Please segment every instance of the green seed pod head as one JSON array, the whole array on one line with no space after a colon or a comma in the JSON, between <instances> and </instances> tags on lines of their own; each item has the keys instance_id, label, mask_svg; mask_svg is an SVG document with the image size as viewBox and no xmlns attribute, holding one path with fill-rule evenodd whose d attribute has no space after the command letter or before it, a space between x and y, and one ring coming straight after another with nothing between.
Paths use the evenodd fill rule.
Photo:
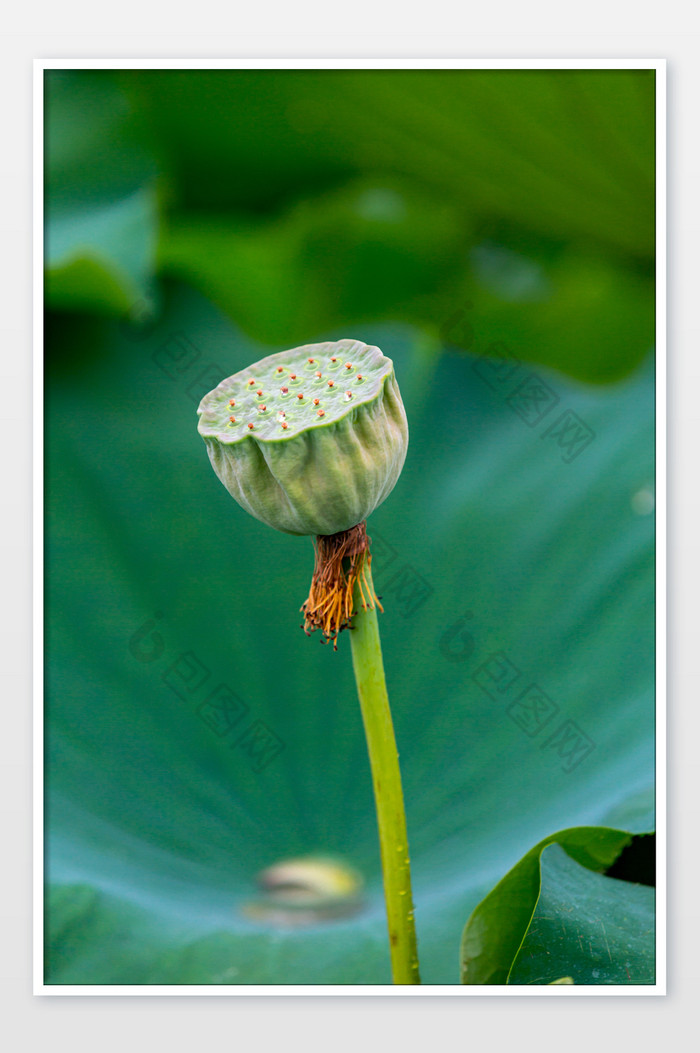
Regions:
<instances>
[{"instance_id":1,"label":"green seed pod head","mask_svg":"<svg viewBox=\"0 0 700 1053\"><path fill-rule=\"evenodd\" d=\"M242 507L261 521L281 531L297 535L329 535L345 531L363 521L386 499L399 478L406 456L408 440L407 421L392 363L377 347L348 339L340 341L306 345L267 357L223 381L200 401L198 430L206 442L212 466L227 490Z\"/></svg>"}]
</instances>

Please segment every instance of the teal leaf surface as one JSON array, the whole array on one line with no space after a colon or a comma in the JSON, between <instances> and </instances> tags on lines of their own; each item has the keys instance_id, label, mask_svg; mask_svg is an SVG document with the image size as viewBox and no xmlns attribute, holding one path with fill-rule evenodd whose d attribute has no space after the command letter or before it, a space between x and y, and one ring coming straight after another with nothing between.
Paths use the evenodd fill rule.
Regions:
<instances>
[{"instance_id":1,"label":"teal leaf surface","mask_svg":"<svg viewBox=\"0 0 700 1053\"><path fill-rule=\"evenodd\" d=\"M299 631L299 608L307 593L313 562L312 543L267 529L236 506L212 472L195 424L197 402L215 383L281 346L254 346L205 300L184 286L173 285L158 325L143 328L90 318L79 328L58 315L50 319L47 396L47 983L52 984L387 984L390 976L372 790L346 639L336 653ZM378 344L394 363L411 427L408 460L394 492L367 524L373 541L375 580L385 608L380 627L404 781L422 971L425 984L459 984L459 946L464 920L509 868L553 830L606 823L609 815L641 814L641 796L653 780L653 366L649 361L626 381L600 390L462 353L438 355L410 328L364 324L352 332L308 333L308 340L355 338ZM250 919L258 872L278 861L311 853L332 854L358 869L366 880L362 909L350 916L294 928Z\"/></svg>"}]
</instances>

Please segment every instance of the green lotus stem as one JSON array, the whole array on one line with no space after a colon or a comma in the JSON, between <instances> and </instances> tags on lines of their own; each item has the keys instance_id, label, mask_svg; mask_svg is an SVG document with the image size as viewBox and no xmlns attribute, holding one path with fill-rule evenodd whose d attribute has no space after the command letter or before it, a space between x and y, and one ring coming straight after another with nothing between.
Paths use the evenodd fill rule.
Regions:
<instances>
[{"instance_id":1,"label":"green lotus stem","mask_svg":"<svg viewBox=\"0 0 700 1053\"><path fill-rule=\"evenodd\" d=\"M203 398L198 408L198 430L205 442L213 469L233 498L254 517L287 534L314 537L315 560L309 594L301 609L307 636L317 631L337 651L339 634L350 627L353 663L370 758L377 812L393 980L395 984L420 984L405 815L397 751L385 681L365 520L390 495L404 466L408 444L408 424L392 361L376 347L356 340L345 340L305 345L272 355L225 379Z\"/></svg>"},{"instance_id":2,"label":"green lotus stem","mask_svg":"<svg viewBox=\"0 0 700 1053\"><path fill-rule=\"evenodd\" d=\"M406 823L398 755L385 679L376 607L363 606L361 594L357 585L355 591L355 614L350 635L354 671L367 742L375 796L388 927L393 984L420 984ZM365 575L371 588L372 582L370 568L365 566Z\"/></svg>"}]
</instances>

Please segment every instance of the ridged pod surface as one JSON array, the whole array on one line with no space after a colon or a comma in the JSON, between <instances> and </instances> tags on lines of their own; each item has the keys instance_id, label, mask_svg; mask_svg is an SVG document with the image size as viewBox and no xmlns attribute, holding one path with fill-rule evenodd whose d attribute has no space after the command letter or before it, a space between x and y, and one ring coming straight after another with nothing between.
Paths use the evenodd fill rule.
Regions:
<instances>
[{"instance_id":1,"label":"ridged pod surface","mask_svg":"<svg viewBox=\"0 0 700 1053\"><path fill-rule=\"evenodd\" d=\"M354 340L344 340L306 345L271 355L224 380L200 402L198 430L206 443L212 466L227 490L244 509L263 522L283 532L296 535L332 535L362 523L387 497L399 478L407 453L408 431L406 416L391 360L376 347Z\"/></svg>"}]
</instances>

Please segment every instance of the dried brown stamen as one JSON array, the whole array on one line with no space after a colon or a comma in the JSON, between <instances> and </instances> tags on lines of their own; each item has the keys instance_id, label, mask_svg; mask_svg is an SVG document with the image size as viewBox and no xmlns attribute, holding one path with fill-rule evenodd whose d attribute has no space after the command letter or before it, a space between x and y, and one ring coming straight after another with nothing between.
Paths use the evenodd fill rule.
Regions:
<instances>
[{"instance_id":1,"label":"dried brown stamen","mask_svg":"<svg viewBox=\"0 0 700 1053\"><path fill-rule=\"evenodd\" d=\"M317 629L321 630L325 643L332 641L336 651L338 634L349 626L354 613L353 596L356 584L363 609L373 609L375 605L383 610L365 573L371 566L370 541L366 533L366 523L362 522L345 531L331 535L318 535L315 540L315 563L309 595L301 609L305 616L304 631L309 635Z\"/></svg>"}]
</instances>

